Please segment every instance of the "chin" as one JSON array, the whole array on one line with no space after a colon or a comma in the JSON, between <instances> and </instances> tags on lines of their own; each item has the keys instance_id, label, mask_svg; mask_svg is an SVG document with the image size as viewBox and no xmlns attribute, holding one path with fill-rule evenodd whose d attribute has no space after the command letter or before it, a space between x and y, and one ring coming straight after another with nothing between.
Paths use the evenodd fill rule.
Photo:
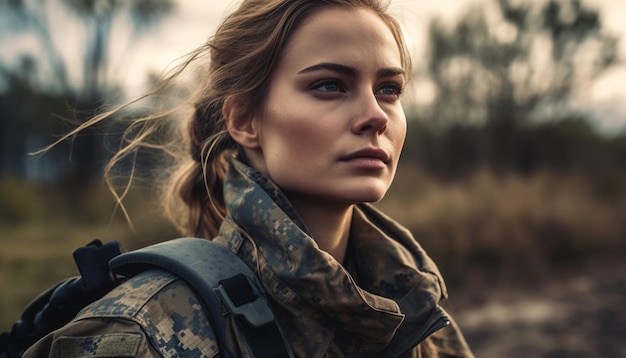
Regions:
<instances>
[{"instance_id":1,"label":"chin","mask_svg":"<svg viewBox=\"0 0 626 358\"><path fill-rule=\"evenodd\" d=\"M380 188L369 188L367 189L359 190L359 192L354 192L350 197L351 200L347 200L354 203L368 203L377 202L381 200L386 194L386 190L380 190Z\"/></svg>"},{"instance_id":2,"label":"chin","mask_svg":"<svg viewBox=\"0 0 626 358\"><path fill-rule=\"evenodd\" d=\"M382 196L379 196L367 198L366 199L359 202L357 203L374 203L379 201L383 199L384 195L380 195Z\"/></svg>"}]
</instances>

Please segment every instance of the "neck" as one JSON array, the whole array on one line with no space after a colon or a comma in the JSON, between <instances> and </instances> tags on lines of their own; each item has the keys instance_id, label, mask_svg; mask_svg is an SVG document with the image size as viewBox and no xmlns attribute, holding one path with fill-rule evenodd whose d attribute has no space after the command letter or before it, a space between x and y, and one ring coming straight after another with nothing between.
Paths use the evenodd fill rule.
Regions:
<instances>
[{"instance_id":1,"label":"neck","mask_svg":"<svg viewBox=\"0 0 626 358\"><path fill-rule=\"evenodd\" d=\"M328 205L328 203L321 203L318 199L308 200L305 198L288 195L290 201L308 228L313 238L317 243L320 249L326 252L335 258L338 262L343 263L349 238L353 209L353 205L344 203L336 205Z\"/></svg>"}]
</instances>

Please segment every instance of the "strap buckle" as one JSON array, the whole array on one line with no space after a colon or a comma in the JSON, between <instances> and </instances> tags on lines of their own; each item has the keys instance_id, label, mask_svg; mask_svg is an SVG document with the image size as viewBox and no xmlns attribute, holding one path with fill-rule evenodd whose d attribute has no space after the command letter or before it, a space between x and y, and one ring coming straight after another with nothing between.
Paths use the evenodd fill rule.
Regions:
<instances>
[{"instance_id":1,"label":"strap buckle","mask_svg":"<svg viewBox=\"0 0 626 358\"><path fill-rule=\"evenodd\" d=\"M262 292L260 287L247 276L243 274L238 274L230 278L219 281L219 285L215 290L228 308L235 316L244 317L247 322L254 327L258 328L274 321L273 314Z\"/></svg>"}]
</instances>

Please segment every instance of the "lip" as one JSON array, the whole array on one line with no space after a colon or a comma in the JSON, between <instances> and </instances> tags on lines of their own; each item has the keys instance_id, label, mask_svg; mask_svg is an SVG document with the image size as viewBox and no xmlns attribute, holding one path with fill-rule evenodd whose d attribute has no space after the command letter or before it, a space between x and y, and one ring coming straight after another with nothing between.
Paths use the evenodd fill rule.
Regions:
<instances>
[{"instance_id":1,"label":"lip","mask_svg":"<svg viewBox=\"0 0 626 358\"><path fill-rule=\"evenodd\" d=\"M383 150L378 148L366 148L351 153L341 158L342 161L350 161L367 160L371 161L374 160L381 161L386 165L391 159L389 154Z\"/></svg>"}]
</instances>

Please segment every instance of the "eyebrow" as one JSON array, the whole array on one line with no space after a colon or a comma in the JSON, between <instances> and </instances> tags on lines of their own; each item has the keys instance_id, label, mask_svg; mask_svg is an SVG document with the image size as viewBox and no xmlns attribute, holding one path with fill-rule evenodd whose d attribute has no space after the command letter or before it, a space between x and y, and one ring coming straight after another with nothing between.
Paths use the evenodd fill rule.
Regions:
<instances>
[{"instance_id":1,"label":"eyebrow","mask_svg":"<svg viewBox=\"0 0 626 358\"><path fill-rule=\"evenodd\" d=\"M327 70L354 77L357 75L357 70L353 67L335 63L321 63L308 67L298 72L298 74L308 73L323 70ZM377 77L390 77L398 75L405 75L406 73L403 69L399 68L391 67L393 68L386 68L380 69L377 73Z\"/></svg>"}]
</instances>

